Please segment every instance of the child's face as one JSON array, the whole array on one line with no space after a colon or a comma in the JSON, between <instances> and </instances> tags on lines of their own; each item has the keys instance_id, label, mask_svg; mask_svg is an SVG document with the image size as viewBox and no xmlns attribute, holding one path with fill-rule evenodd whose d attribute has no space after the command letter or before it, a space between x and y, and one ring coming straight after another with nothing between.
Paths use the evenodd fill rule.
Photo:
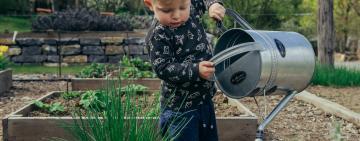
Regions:
<instances>
[{"instance_id":1,"label":"child's face","mask_svg":"<svg viewBox=\"0 0 360 141\"><path fill-rule=\"evenodd\" d=\"M174 27L172 28L178 27L187 21L189 17L190 13L190 4L191 4L190 0L156 0L152 2L145 2L146 5L154 12L155 16L160 23L161 24L167 26Z\"/></svg>"}]
</instances>

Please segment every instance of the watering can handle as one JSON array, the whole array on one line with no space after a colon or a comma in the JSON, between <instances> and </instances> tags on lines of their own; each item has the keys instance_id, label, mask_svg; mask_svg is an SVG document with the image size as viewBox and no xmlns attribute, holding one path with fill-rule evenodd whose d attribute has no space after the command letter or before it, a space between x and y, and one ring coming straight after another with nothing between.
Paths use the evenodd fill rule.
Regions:
<instances>
[{"instance_id":1,"label":"watering can handle","mask_svg":"<svg viewBox=\"0 0 360 141\"><path fill-rule=\"evenodd\" d=\"M242 17L235 11L231 9L226 8L225 14L233 18L237 23L243 27L243 29L248 30L254 30L246 20ZM221 32L225 32L226 30L225 26L223 25L222 21L217 21L216 26L217 24L217 26L220 30Z\"/></svg>"},{"instance_id":2,"label":"watering can handle","mask_svg":"<svg viewBox=\"0 0 360 141\"><path fill-rule=\"evenodd\" d=\"M257 44L259 43L251 42L247 42L249 43L244 43L236 45L230 48L228 48L220 52L216 55L212 57L209 61L213 62L215 66L224 61L225 60L242 53L247 52L256 51L260 51L264 50L261 45Z\"/></svg>"},{"instance_id":3,"label":"watering can handle","mask_svg":"<svg viewBox=\"0 0 360 141\"><path fill-rule=\"evenodd\" d=\"M257 43L253 42L249 42L247 43L239 44L234 46L230 48L228 48L222 51L216 55L212 57L209 61L213 62L215 66L224 61L227 59L228 59L239 54L247 52L261 51L265 49L263 47ZM208 80L211 81L215 81L215 74Z\"/></svg>"}]
</instances>

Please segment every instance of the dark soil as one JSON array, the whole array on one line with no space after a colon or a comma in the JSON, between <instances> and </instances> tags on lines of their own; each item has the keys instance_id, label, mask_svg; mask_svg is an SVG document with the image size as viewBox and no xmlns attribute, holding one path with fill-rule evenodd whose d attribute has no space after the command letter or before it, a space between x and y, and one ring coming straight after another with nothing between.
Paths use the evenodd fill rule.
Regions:
<instances>
[{"instance_id":1,"label":"dark soil","mask_svg":"<svg viewBox=\"0 0 360 141\"><path fill-rule=\"evenodd\" d=\"M55 97L51 98L48 98L43 101L44 103L49 104L50 104L58 102L65 107L65 112L50 113L42 109L38 108L34 111L33 111L27 116L32 117L42 117L63 116L71 116L75 109L80 109L83 114L84 117L85 113L85 109L80 105L80 97L75 98L73 99L67 100L61 97ZM223 95L224 94L219 93L213 98L215 111L217 117L235 117L246 114L242 111L240 111L237 107L230 104L228 98ZM145 114L154 103L153 103L156 97L155 94L143 94L141 95L137 95L136 98L136 102L135 102L137 106L141 105L143 112L140 112L144 114Z\"/></svg>"}]
</instances>

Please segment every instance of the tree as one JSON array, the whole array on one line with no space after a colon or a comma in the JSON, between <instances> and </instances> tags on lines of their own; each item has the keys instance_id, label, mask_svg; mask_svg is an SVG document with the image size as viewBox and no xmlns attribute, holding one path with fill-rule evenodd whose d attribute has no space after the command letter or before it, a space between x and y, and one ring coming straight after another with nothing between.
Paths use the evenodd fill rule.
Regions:
<instances>
[{"instance_id":1,"label":"tree","mask_svg":"<svg viewBox=\"0 0 360 141\"><path fill-rule=\"evenodd\" d=\"M333 67L334 65L334 60L333 53L334 55L335 35L334 19L333 12L333 4L334 4L333 0L318 0L318 22L317 26L318 34L318 59L321 64L325 64L330 66Z\"/></svg>"}]
</instances>

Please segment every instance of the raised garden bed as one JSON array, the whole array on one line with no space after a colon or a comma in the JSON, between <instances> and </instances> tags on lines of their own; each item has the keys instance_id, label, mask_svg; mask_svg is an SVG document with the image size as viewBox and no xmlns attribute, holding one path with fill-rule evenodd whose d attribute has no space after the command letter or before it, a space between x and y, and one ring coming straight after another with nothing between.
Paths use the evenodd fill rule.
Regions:
<instances>
[{"instance_id":1,"label":"raised garden bed","mask_svg":"<svg viewBox=\"0 0 360 141\"><path fill-rule=\"evenodd\" d=\"M149 88L147 89L149 90L158 90L160 89L161 81L160 79L154 78L144 78L132 79L128 79L120 80L116 78L112 79L100 78L75 78L71 80L72 90L77 91L88 90L92 90L103 89L110 85L110 86L114 85L117 86L119 85L124 86L130 84L139 84ZM121 81L121 84L119 84L119 81Z\"/></svg>"},{"instance_id":2,"label":"raised garden bed","mask_svg":"<svg viewBox=\"0 0 360 141\"><path fill-rule=\"evenodd\" d=\"M124 86L130 84L139 84L149 88L147 90L159 90L160 88L161 82L152 71L150 63L139 58L138 57L134 58L130 58L126 56L123 56L120 66L115 65L93 64L83 69L77 76L79 78L72 79L72 90L76 91L104 89L108 86L117 86L119 85Z\"/></svg>"},{"instance_id":3,"label":"raised garden bed","mask_svg":"<svg viewBox=\"0 0 360 141\"><path fill-rule=\"evenodd\" d=\"M30 113L37 109L34 104L29 104L4 118L3 121L3 133L5 141L20 140L24 140L35 141L51 137L60 137L71 140L71 136L63 128L58 126L60 122L65 122L72 123L74 119L70 116L54 117L29 117ZM235 112L228 112L227 117L217 117L218 132L220 140L254 140L257 126L257 117L250 111L244 106L236 100L230 99L219 95L213 100L216 101L215 106L216 108L222 111L217 111L217 115L221 113L227 113L224 111L233 111ZM52 92L38 99L40 101L44 101L47 99L52 98L59 97L62 92ZM137 120L143 120L145 117L138 117ZM150 120L157 120L156 118ZM238 112L234 111L234 110L238 110ZM236 115L238 116L231 116Z\"/></svg>"},{"instance_id":4,"label":"raised garden bed","mask_svg":"<svg viewBox=\"0 0 360 141\"><path fill-rule=\"evenodd\" d=\"M2 94L10 89L12 85L12 71L11 69L7 69L7 70L0 71L0 96L2 96Z\"/></svg>"}]
</instances>

